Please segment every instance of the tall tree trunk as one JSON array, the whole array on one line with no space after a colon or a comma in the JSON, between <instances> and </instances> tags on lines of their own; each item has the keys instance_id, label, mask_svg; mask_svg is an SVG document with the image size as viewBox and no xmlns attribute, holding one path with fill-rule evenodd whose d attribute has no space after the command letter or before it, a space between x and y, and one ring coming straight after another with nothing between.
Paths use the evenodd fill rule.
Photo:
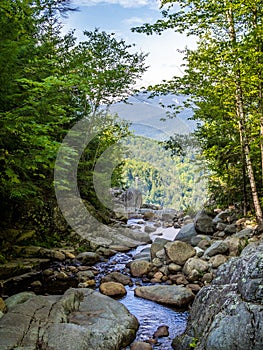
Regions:
<instances>
[{"instance_id":1,"label":"tall tree trunk","mask_svg":"<svg viewBox=\"0 0 263 350\"><path fill-rule=\"evenodd\" d=\"M243 148L246 162L247 171L250 183L251 190L252 196L256 217L258 222L263 222L263 216L257 190L251 158L250 153L249 141L248 140L246 128L246 121L245 110L243 100L243 96L241 75L240 68L237 68L235 74L235 85L236 89L235 93L236 107L236 112L238 119L238 124L241 143L242 141L241 147ZM231 44L232 44L234 58L236 55L236 44L237 44L235 27L234 16L232 9L229 3L226 7L226 19L227 19L229 35Z\"/></svg>"},{"instance_id":2,"label":"tall tree trunk","mask_svg":"<svg viewBox=\"0 0 263 350\"><path fill-rule=\"evenodd\" d=\"M257 56L258 78L258 97L259 101L258 104L258 108L260 120L260 140L261 160L261 176L262 186L263 184L263 92L262 71L262 67L261 69L262 64L263 48L263 43L260 35L257 35L256 39L257 45L256 49L257 51ZM258 13L258 9L256 7L252 10L253 14L253 26L256 33L259 27Z\"/></svg>"}]
</instances>

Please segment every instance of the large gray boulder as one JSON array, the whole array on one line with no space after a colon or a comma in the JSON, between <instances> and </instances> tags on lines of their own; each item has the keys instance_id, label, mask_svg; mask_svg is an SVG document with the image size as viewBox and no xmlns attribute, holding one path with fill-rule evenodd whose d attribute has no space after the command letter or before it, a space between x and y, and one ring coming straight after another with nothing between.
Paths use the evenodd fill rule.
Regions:
<instances>
[{"instance_id":1,"label":"large gray boulder","mask_svg":"<svg viewBox=\"0 0 263 350\"><path fill-rule=\"evenodd\" d=\"M175 240L177 240L185 242L190 243L192 238L193 237L197 235L197 231L196 231L194 223L189 223L181 228L177 235L176 234Z\"/></svg>"},{"instance_id":2,"label":"large gray boulder","mask_svg":"<svg viewBox=\"0 0 263 350\"><path fill-rule=\"evenodd\" d=\"M8 312L0 319L0 350L34 350L38 349L67 350L77 349L80 350L112 350L119 349L126 346L132 342L135 337L138 326L138 321L122 304L108 297L90 289L70 289L62 296L32 296L22 303L22 302L10 308Z\"/></svg>"},{"instance_id":3,"label":"large gray boulder","mask_svg":"<svg viewBox=\"0 0 263 350\"><path fill-rule=\"evenodd\" d=\"M178 241L174 241L172 242L168 242L165 246L165 251L167 255L171 262L173 262L179 265L183 265L188 259L194 256L195 256L196 252L194 248L190 245L184 242Z\"/></svg>"},{"instance_id":4,"label":"large gray boulder","mask_svg":"<svg viewBox=\"0 0 263 350\"><path fill-rule=\"evenodd\" d=\"M262 286L263 272L263 242L260 245L252 244L246 247L239 258L233 258L219 268L216 277L210 286L205 287L198 293L191 309L190 316L185 334L176 338L173 342L174 349L179 350L184 350L189 349L191 343L196 343L195 349L200 350L261 350L263 347L263 290Z\"/></svg>"},{"instance_id":5,"label":"large gray boulder","mask_svg":"<svg viewBox=\"0 0 263 350\"><path fill-rule=\"evenodd\" d=\"M171 305L175 306L180 308L188 306L194 298L194 295L191 290L187 288L182 286L172 285L152 285L150 286L137 287L135 290L135 295L149 300L155 301L159 303Z\"/></svg>"},{"instance_id":6,"label":"large gray boulder","mask_svg":"<svg viewBox=\"0 0 263 350\"><path fill-rule=\"evenodd\" d=\"M198 233L207 234L213 234L214 230L213 225L213 219L203 211L200 212L200 213L196 215L194 225L195 223L195 228Z\"/></svg>"}]
</instances>

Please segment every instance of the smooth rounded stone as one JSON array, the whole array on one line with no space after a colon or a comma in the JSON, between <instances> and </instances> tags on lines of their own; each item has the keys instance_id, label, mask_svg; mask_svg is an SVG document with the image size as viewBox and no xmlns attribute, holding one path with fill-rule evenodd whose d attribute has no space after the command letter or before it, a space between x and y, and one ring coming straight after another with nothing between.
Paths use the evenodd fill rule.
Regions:
<instances>
[{"instance_id":1,"label":"smooth rounded stone","mask_svg":"<svg viewBox=\"0 0 263 350\"><path fill-rule=\"evenodd\" d=\"M228 245L229 251L229 255L232 256L237 256L241 253L240 252L242 245L242 239L235 236L231 236L231 237L226 238L224 242Z\"/></svg>"},{"instance_id":2,"label":"smooth rounded stone","mask_svg":"<svg viewBox=\"0 0 263 350\"><path fill-rule=\"evenodd\" d=\"M11 296L5 300L5 303L8 309L9 310L20 304L22 304L29 300L30 299L34 297L35 297L35 293L31 292L22 292Z\"/></svg>"},{"instance_id":3,"label":"smooth rounded stone","mask_svg":"<svg viewBox=\"0 0 263 350\"><path fill-rule=\"evenodd\" d=\"M202 210L195 218L195 223L194 223L196 231L201 233L208 234L213 234L214 230L213 225L213 219L204 212Z\"/></svg>"},{"instance_id":4,"label":"smooth rounded stone","mask_svg":"<svg viewBox=\"0 0 263 350\"><path fill-rule=\"evenodd\" d=\"M150 226L146 225L144 229L145 232L148 233L152 233L156 231L156 227L152 226Z\"/></svg>"},{"instance_id":5,"label":"smooth rounded stone","mask_svg":"<svg viewBox=\"0 0 263 350\"><path fill-rule=\"evenodd\" d=\"M76 257L76 259L80 261L84 264L88 265L92 265L100 261L101 259L101 258L97 253L91 252L85 252L78 254Z\"/></svg>"},{"instance_id":6,"label":"smooth rounded stone","mask_svg":"<svg viewBox=\"0 0 263 350\"><path fill-rule=\"evenodd\" d=\"M88 271L79 271L76 275L79 282L84 282L86 281L94 278L94 273L90 270L86 270Z\"/></svg>"},{"instance_id":7,"label":"smooth rounded stone","mask_svg":"<svg viewBox=\"0 0 263 350\"><path fill-rule=\"evenodd\" d=\"M246 228L236 233L234 236L240 238L250 238L252 236L253 232L254 231L250 228Z\"/></svg>"},{"instance_id":8,"label":"smooth rounded stone","mask_svg":"<svg viewBox=\"0 0 263 350\"><path fill-rule=\"evenodd\" d=\"M178 285L187 285L189 282L183 274L179 274L181 275L176 275L170 276L170 280L174 283Z\"/></svg>"},{"instance_id":9,"label":"smooth rounded stone","mask_svg":"<svg viewBox=\"0 0 263 350\"><path fill-rule=\"evenodd\" d=\"M174 263L170 263L168 266L169 271L172 273L174 273L178 272L182 270L182 266Z\"/></svg>"},{"instance_id":10,"label":"smooth rounded stone","mask_svg":"<svg viewBox=\"0 0 263 350\"><path fill-rule=\"evenodd\" d=\"M156 254L156 257L162 260L164 260L166 255L165 249L163 249L159 250Z\"/></svg>"},{"instance_id":11,"label":"smooth rounded stone","mask_svg":"<svg viewBox=\"0 0 263 350\"><path fill-rule=\"evenodd\" d=\"M191 289L193 292L193 293L197 293L199 292L201 288L199 284L195 283L189 283L191 284L187 284L186 287Z\"/></svg>"},{"instance_id":12,"label":"smooth rounded stone","mask_svg":"<svg viewBox=\"0 0 263 350\"><path fill-rule=\"evenodd\" d=\"M199 235L194 236L191 238L191 242L190 242L193 247L198 246L198 245L202 240L206 240L207 242L211 242L211 238L209 236L205 235L203 235L199 234Z\"/></svg>"},{"instance_id":13,"label":"smooth rounded stone","mask_svg":"<svg viewBox=\"0 0 263 350\"><path fill-rule=\"evenodd\" d=\"M111 350L120 349L129 345L134 340L139 325L137 319L131 315L125 306L115 300L90 289L70 289L62 296L34 296L29 300L17 306L11 310L0 319L0 349L18 349L17 343L21 349L36 349L36 344L41 344L41 349L64 350L70 350L74 349L81 350ZM39 324L43 325L39 333Z\"/></svg>"},{"instance_id":14,"label":"smooth rounded stone","mask_svg":"<svg viewBox=\"0 0 263 350\"><path fill-rule=\"evenodd\" d=\"M155 273L152 280L152 283L154 279L154 282L159 283L161 282L163 276L164 276L162 272L159 271Z\"/></svg>"},{"instance_id":15,"label":"smooth rounded stone","mask_svg":"<svg viewBox=\"0 0 263 350\"><path fill-rule=\"evenodd\" d=\"M151 245L150 251L151 257L151 259L154 259L156 257L156 253L164 248L165 244L169 242L169 241L163 238L156 238L154 242Z\"/></svg>"},{"instance_id":16,"label":"smooth rounded stone","mask_svg":"<svg viewBox=\"0 0 263 350\"><path fill-rule=\"evenodd\" d=\"M109 296L119 297L123 296L127 294L127 292L125 288L121 283L115 282L104 282L100 285L99 289L102 294Z\"/></svg>"},{"instance_id":17,"label":"smooth rounded stone","mask_svg":"<svg viewBox=\"0 0 263 350\"><path fill-rule=\"evenodd\" d=\"M190 275L193 270L195 270L199 272L200 273L202 273L208 270L209 266L207 262L199 258L191 258L187 260L183 268L183 272L187 275Z\"/></svg>"},{"instance_id":18,"label":"smooth rounded stone","mask_svg":"<svg viewBox=\"0 0 263 350\"><path fill-rule=\"evenodd\" d=\"M212 266L213 268L217 268L221 265L223 264L228 260L227 257L221 254L220 254L213 256L209 261L209 262Z\"/></svg>"},{"instance_id":19,"label":"smooth rounded stone","mask_svg":"<svg viewBox=\"0 0 263 350\"><path fill-rule=\"evenodd\" d=\"M183 265L187 260L195 255L195 249L190 245L184 242L178 241L172 241L174 242L170 242L165 245L165 250L168 257L171 261L179 265Z\"/></svg>"},{"instance_id":20,"label":"smooth rounded stone","mask_svg":"<svg viewBox=\"0 0 263 350\"><path fill-rule=\"evenodd\" d=\"M227 252L229 248L228 244L224 241L220 240L219 241L215 241L209 248L207 248L204 254L204 256L206 256L210 257L214 256L218 254L223 254Z\"/></svg>"},{"instance_id":21,"label":"smooth rounded stone","mask_svg":"<svg viewBox=\"0 0 263 350\"><path fill-rule=\"evenodd\" d=\"M165 325L161 325L161 327L160 325L154 333L153 336L155 338L168 337L169 335L169 327Z\"/></svg>"},{"instance_id":22,"label":"smooth rounded stone","mask_svg":"<svg viewBox=\"0 0 263 350\"><path fill-rule=\"evenodd\" d=\"M140 277L147 274L151 269L153 265L150 262L142 260L136 260L132 262L131 261L130 267L131 273L133 277Z\"/></svg>"},{"instance_id":23,"label":"smooth rounded stone","mask_svg":"<svg viewBox=\"0 0 263 350\"><path fill-rule=\"evenodd\" d=\"M232 225L227 225L224 230L225 233L231 235L231 234L235 234L237 232L237 228L235 224L230 224Z\"/></svg>"},{"instance_id":24,"label":"smooth rounded stone","mask_svg":"<svg viewBox=\"0 0 263 350\"><path fill-rule=\"evenodd\" d=\"M195 228L195 224L193 222L182 227L178 233L175 238L175 240L177 240L185 242L190 243L192 238L193 237L197 235L197 232Z\"/></svg>"},{"instance_id":25,"label":"smooth rounded stone","mask_svg":"<svg viewBox=\"0 0 263 350\"><path fill-rule=\"evenodd\" d=\"M0 297L0 311L4 313L5 312L7 311L7 307L3 299Z\"/></svg>"},{"instance_id":26,"label":"smooth rounded stone","mask_svg":"<svg viewBox=\"0 0 263 350\"><path fill-rule=\"evenodd\" d=\"M210 241L212 240L202 239L198 244L197 246L203 250L205 251L210 245L211 247L212 242Z\"/></svg>"},{"instance_id":27,"label":"smooth rounded stone","mask_svg":"<svg viewBox=\"0 0 263 350\"><path fill-rule=\"evenodd\" d=\"M149 343L138 341L140 342L136 342L132 344L131 343L130 350L151 350L153 349L151 345Z\"/></svg>"},{"instance_id":28,"label":"smooth rounded stone","mask_svg":"<svg viewBox=\"0 0 263 350\"><path fill-rule=\"evenodd\" d=\"M211 273L205 273L202 278L202 280L206 285L206 283L210 283L213 279L213 274Z\"/></svg>"},{"instance_id":29,"label":"smooth rounded stone","mask_svg":"<svg viewBox=\"0 0 263 350\"><path fill-rule=\"evenodd\" d=\"M103 277L101 281L104 282L117 282L122 284L123 285L132 285L132 281L130 277L119 272L117 272L115 271Z\"/></svg>"},{"instance_id":30,"label":"smooth rounded stone","mask_svg":"<svg viewBox=\"0 0 263 350\"><path fill-rule=\"evenodd\" d=\"M182 286L172 285L154 285L151 286L136 287L135 292L136 296L140 297L160 303L164 304L171 305L181 308L188 306L194 298L194 295L191 290Z\"/></svg>"}]
</instances>

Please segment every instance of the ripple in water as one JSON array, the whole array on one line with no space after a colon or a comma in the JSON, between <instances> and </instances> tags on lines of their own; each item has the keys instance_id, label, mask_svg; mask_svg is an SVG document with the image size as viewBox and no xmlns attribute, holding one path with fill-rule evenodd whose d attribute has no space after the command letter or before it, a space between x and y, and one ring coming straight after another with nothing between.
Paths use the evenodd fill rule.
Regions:
<instances>
[{"instance_id":1,"label":"ripple in water","mask_svg":"<svg viewBox=\"0 0 263 350\"><path fill-rule=\"evenodd\" d=\"M120 300L120 302L125 305L128 309L138 320L140 324L140 327L137 333L136 341L144 341L152 338L153 334L159 326L164 325L169 326L169 337L158 338L158 343L154 345L154 349L167 350L172 349L171 343L173 339L184 332L188 315L188 312L178 312L173 309L151 301L134 296L134 287L127 287L127 296Z\"/></svg>"}]
</instances>

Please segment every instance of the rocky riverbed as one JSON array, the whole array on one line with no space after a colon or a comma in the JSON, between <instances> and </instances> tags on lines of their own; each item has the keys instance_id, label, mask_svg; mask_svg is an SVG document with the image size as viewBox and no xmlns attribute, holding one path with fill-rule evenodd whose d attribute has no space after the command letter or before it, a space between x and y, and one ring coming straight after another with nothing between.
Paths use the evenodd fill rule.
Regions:
<instances>
[{"instance_id":1,"label":"rocky riverbed","mask_svg":"<svg viewBox=\"0 0 263 350\"><path fill-rule=\"evenodd\" d=\"M128 221L128 227L138 242L139 248L133 249L124 245L106 246L99 246L93 251L86 251L78 254L68 247L50 250L37 247L19 247L28 262L24 267L21 259L18 271L12 269L16 262L0 266L1 283L0 316L0 349L6 350L13 349L90 349L172 349L172 339L177 337L173 343L176 349L203 344L204 332L203 328L196 336L196 331L191 331L190 323L187 327L187 336L178 337L186 328L187 310L191 309L189 322L193 322L192 309L197 314L200 306L196 306L205 288L217 289L213 286L217 274L227 269L231 270L232 259L243 259L238 257L244 248L251 245L257 248L262 240L261 228L243 218L238 220L235 211L231 210L224 211L212 216L202 212L193 218L174 211L145 208ZM262 324L262 300L260 296L263 288L260 282L257 286L257 303L261 303L257 312L257 324ZM259 254L257 281L262 277L262 254ZM259 329L254 326L255 336ZM245 276L250 282L250 274ZM254 344L262 344L261 339ZM213 302L207 306L209 311ZM220 346L222 350L230 348ZM17 276L17 271L24 272ZM241 350L247 348L234 347ZM224 281L228 284L234 281ZM205 329L207 334L211 329Z\"/></svg>"}]
</instances>

